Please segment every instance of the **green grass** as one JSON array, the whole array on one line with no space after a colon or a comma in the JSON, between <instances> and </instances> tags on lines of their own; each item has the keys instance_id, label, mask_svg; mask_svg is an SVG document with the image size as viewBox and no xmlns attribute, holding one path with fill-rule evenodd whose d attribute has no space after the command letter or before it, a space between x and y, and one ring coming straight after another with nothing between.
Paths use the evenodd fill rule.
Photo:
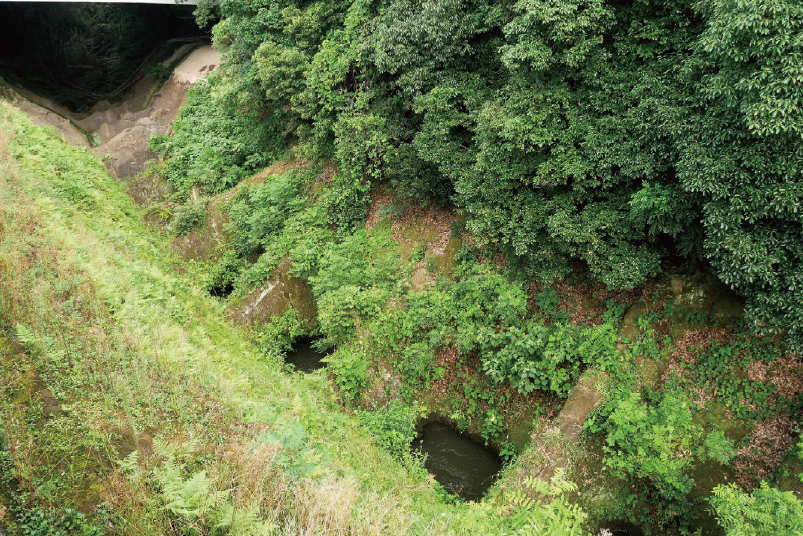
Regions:
<instances>
[{"instance_id":1,"label":"green grass","mask_svg":"<svg viewBox=\"0 0 803 536\"><path fill-rule=\"evenodd\" d=\"M83 149L65 145L51 130L34 127L26 117L0 102L0 325L6 336L22 343L22 351L5 348L2 366L2 426L9 463L11 504L26 508L80 508L91 522L119 534L424 534L507 533L499 513L507 511L498 492L495 506L446 505L419 471L408 472L360 428L355 418L342 410L330 381L322 375L286 375L278 362L265 359L250 342L248 332L228 322L222 305L190 284L162 240L142 223L140 211L96 160ZM62 402L62 412L43 418L37 380ZM524 510L544 513L530 504Z\"/></svg>"}]
</instances>

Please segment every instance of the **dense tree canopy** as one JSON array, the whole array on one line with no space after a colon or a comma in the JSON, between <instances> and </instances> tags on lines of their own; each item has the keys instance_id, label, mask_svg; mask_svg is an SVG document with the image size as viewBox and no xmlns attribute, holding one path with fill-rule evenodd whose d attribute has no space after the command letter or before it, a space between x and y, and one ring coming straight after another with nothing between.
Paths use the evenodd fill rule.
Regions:
<instances>
[{"instance_id":1,"label":"dense tree canopy","mask_svg":"<svg viewBox=\"0 0 803 536\"><path fill-rule=\"evenodd\" d=\"M248 113L283 123L282 133L309 154L336 160L343 189L364 192L377 183L389 183L398 193L457 205L467 216L467 226L481 244L504 251L510 263L545 281L565 275L580 262L593 278L615 288L632 288L660 272L663 257L677 254L709 260L722 280L746 297L748 314L758 330L786 331L793 347L803 341L803 230L800 211L803 120L803 6L792 0L638 0L525 0L502 2L483 0L316 0L222 0L214 39L230 60L217 93L247 105Z\"/></svg>"}]
</instances>

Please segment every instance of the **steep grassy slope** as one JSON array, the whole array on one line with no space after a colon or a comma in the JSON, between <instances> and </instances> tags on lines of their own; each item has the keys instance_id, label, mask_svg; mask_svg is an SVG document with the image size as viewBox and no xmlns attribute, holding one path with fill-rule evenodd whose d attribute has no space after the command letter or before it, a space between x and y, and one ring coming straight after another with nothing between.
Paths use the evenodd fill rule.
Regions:
<instances>
[{"instance_id":1,"label":"steep grassy slope","mask_svg":"<svg viewBox=\"0 0 803 536\"><path fill-rule=\"evenodd\" d=\"M10 477L5 480L8 501L19 508L16 521L30 524L31 512L45 512L49 507L81 509L89 515L88 526L97 525L119 534L261 533L418 534L501 533L501 508L446 507L419 471L406 471L378 448L336 404L331 387L322 376L288 377L278 364L261 357L240 330L227 322L219 305L183 279L161 240L142 225L139 212L117 184L85 150L63 144L51 131L34 127L27 118L2 103L0 109L0 313L4 335L18 343L3 345L0 386L4 393L0 408L5 443L2 461ZM69 510L46 515L49 526L79 522Z\"/></svg>"}]
</instances>

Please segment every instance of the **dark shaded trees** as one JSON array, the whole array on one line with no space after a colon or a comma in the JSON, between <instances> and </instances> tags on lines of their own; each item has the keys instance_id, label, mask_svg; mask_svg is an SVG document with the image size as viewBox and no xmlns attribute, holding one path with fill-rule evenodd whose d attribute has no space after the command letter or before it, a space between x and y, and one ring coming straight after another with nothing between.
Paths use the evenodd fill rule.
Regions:
<instances>
[{"instance_id":1,"label":"dark shaded trees","mask_svg":"<svg viewBox=\"0 0 803 536\"><path fill-rule=\"evenodd\" d=\"M52 98L73 109L81 110L100 100L122 97L144 73L137 69L163 39L202 34L191 18L192 9L188 6L147 5L139 4L36 3L0 3L0 74L36 92Z\"/></svg>"}]
</instances>

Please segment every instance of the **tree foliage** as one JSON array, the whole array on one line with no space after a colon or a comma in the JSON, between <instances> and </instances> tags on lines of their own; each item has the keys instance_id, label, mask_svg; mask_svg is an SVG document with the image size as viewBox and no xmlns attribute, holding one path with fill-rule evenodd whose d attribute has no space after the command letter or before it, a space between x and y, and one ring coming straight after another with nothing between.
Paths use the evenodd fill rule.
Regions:
<instances>
[{"instance_id":1,"label":"tree foliage","mask_svg":"<svg viewBox=\"0 0 803 536\"><path fill-rule=\"evenodd\" d=\"M791 492L783 492L770 487L766 482L762 482L761 487L748 494L741 490L734 484L717 486L713 491L711 503L720 524L726 531L727 536L800 536L803 532L803 503Z\"/></svg>"},{"instance_id":2,"label":"tree foliage","mask_svg":"<svg viewBox=\"0 0 803 536\"><path fill-rule=\"evenodd\" d=\"M789 345L798 349L803 341L803 229L799 207L802 159L803 6L792 0L725 0L616 2L612 0L524 0L501 2L482 0L325 0L311 1L223 0L214 40L229 59L224 75L247 114L259 110L255 120L277 120L285 126L272 135L292 139L305 153L335 160L349 224L361 216L359 208L371 186L385 181L402 194L458 206L467 216L467 226L480 245L503 251L512 265L546 281L565 275L579 265L595 279L615 288L632 288L660 272L662 259L675 253L709 260L722 280L743 295L756 329L787 332Z\"/></svg>"}]
</instances>

